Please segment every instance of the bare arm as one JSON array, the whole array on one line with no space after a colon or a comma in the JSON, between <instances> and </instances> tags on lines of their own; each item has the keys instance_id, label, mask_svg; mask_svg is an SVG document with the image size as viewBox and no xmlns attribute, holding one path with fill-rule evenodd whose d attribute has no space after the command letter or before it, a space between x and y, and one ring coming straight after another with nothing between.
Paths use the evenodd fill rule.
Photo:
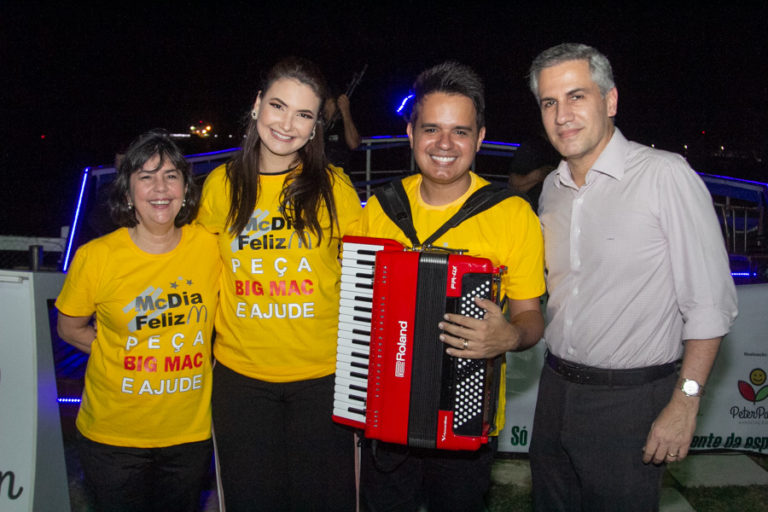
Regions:
<instances>
[{"instance_id":1,"label":"bare arm","mask_svg":"<svg viewBox=\"0 0 768 512\"><path fill-rule=\"evenodd\" d=\"M352 119L349 98L344 94L343 94L337 98L337 106L343 119L345 141L349 149L353 150L360 146L361 142L361 138L355 125Z\"/></svg>"},{"instance_id":2,"label":"bare arm","mask_svg":"<svg viewBox=\"0 0 768 512\"><path fill-rule=\"evenodd\" d=\"M445 322L441 322L438 327L445 332L439 338L448 346L447 353L452 356L468 358L491 358L509 351L521 351L533 346L541 339L544 329L544 323L538 298L521 300L507 300L511 321L506 319L500 307L490 300L476 299L476 304L487 311L483 320L455 314L445 314Z\"/></svg>"},{"instance_id":3,"label":"bare arm","mask_svg":"<svg viewBox=\"0 0 768 512\"><path fill-rule=\"evenodd\" d=\"M508 181L511 188L515 191L526 193L536 185L544 180L549 171L544 167L540 167L535 169L524 175L518 174L511 174Z\"/></svg>"},{"instance_id":4,"label":"bare arm","mask_svg":"<svg viewBox=\"0 0 768 512\"><path fill-rule=\"evenodd\" d=\"M58 334L63 340L84 352L90 354L91 350L91 345L96 337L96 329L91 323L92 316L78 317L69 316L58 312L57 329Z\"/></svg>"},{"instance_id":5,"label":"bare arm","mask_svg":"<svg viewBox=\"0 0 768 512\"><path fill-rule=\"evenodd\" d=\"M685 395L677 385L668 404L662 411L653 423L644 448L643 462L647 463L652 461L658 465L665 460L672 462L682 460L687 456L696 426L696 418L700 405L701 397L690 397ZM721 338L702 340L687 340L685 344L685 352L680 373L681 378L693 379L703 386L708 378L718 352Z\"/></svg>"}]
</instances>

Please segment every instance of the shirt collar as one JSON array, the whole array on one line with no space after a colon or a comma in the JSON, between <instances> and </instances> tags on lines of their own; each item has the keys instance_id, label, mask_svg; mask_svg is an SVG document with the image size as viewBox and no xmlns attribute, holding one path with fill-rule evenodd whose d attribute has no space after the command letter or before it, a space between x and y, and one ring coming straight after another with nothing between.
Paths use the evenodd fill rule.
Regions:
<instances>
[{"instance_id":1,"label":"shirt collar","mask_svg":"<svg viewBox=\"0 0 768 512\"><path fill-rule=\"evenodd\" d=\"M591 168L587 175L587 183L591 182L590 175L594 171L611 177L617 180L621 180L625 172L625 156L628 150L629 142L623 135L618 128L614 128L614 132L610 140ZM567 186L573 188L577 188L574 182L566 160L562 160L555 171L559 179L555 180L556 186Z\"/></svg>"}]
</instances>

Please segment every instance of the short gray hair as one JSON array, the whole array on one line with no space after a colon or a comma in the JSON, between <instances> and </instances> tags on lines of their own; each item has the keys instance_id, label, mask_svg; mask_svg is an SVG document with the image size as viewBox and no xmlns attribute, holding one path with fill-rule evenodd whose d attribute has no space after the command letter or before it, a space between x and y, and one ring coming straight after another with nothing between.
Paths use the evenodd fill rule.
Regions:
<instances>
[{"instance_id":1,"label":"short gray hair","mask_svg":"<svg viewBox=\"0 0 768 512\"><path fill-rule=\"evenodd\" d=\"M544 69L572 60L584 60L588 61L592 80L597 84L602 95L605 96L609 90L615 87L611 64L606 56L593 47L584 44L574 43L562 43L540 53L533 61L529 71L529 86L536 99L540 100L538 89L538 80L540 72Z\"/></svg>"}]
</instances>

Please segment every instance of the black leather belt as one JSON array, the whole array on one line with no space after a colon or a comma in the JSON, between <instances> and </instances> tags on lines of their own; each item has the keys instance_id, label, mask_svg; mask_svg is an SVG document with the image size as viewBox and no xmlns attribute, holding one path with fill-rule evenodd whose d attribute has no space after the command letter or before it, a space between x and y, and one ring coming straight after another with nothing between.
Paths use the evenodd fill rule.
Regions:
<instances>
[{"instance_id":1,"label":"black leather belt","mask_svg":"<svg viewBox=\"0 0 768 512\"><path fill-rule=\"evenodd\" d=\"M625 386L642 385L668 376L676 371L679 361L671 362L663 365L629 369L605 369L589 367L561 359L548 352L546 356L546 364L565 379L571 382L580 384Z\"/></svg>"}]
</instances>

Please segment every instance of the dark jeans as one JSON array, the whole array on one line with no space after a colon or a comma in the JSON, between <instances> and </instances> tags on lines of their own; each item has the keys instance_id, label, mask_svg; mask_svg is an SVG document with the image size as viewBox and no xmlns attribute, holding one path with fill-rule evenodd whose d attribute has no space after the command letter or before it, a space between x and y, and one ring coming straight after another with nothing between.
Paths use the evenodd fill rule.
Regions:
<instances>
[{"instance_id":1,"label":"dark jeans","mask_svg":"<svg viewBox=\"0 0 768 512\"><path fill-rule=\"evenodd\" d=\"M490 486L491 467L497 444L496 437L476 451L458 451L419 449L394 444L364 440L362 451L361 486L362 499L369 512L400 511L406 512L417 511L424 504L430 512L456 511L461 512L479 512L485 510L485 496Z\"/></svg>"},{"instance_id":2,"label":"dark jeans","mask_svg":"<svg viewBox=\"0 0 768 512\"><path fill-rule=\"evenodd\" d=\"M530 456L535 510L543 512L570 511L647 511L658 510L664 465L642 464L643 448L652 423L669 401L677 378L676 373L643 385L633 386L602 386L570 383L545 365L542 372L532 434Z\"/></svg>"},{"instance_id":3,"label":"dark jeans","mask_svg":"<svg viewBox=\"0 0 768 512\"><path fill-rule=\"evenodd\" d=\"M285 383L271 383L245 377L217 363L214 368L213 397L214 431L227 511L353 511L355 507L354 456L354 432L331 421L334 375L317 379Z\"/></svg>"},{"instance_id":4,"label":"dark jeans","mask_svg":"<svg viewBox=\"0 0 768 512\"><path fill-rule=\"evenodd\" d=\"M93 494L96 511L103 512L191 512L198 510L201 492L212 461L212 441L208 440L159 448L138 448L113 446L92 441L79 434L78 450L87 488Z\"/></svg>"}]
</instances>

